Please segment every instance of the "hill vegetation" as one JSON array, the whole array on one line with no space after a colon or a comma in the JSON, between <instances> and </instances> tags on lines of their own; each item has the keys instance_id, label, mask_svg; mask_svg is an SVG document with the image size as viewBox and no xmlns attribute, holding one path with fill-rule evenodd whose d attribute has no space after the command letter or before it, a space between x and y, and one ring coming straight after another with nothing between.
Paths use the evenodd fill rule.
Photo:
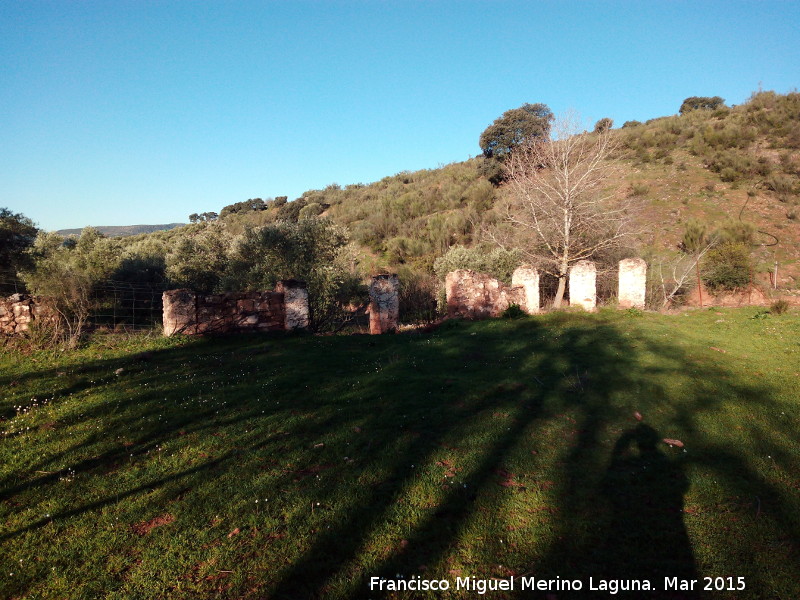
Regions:
<instances>
[{"instance_id":1,"label":"hill vegetation","mask_svg":"<svg viewBox=\"0 0 800 600\"><path fill-rule=\"evenodd\" d=\"M503 278L523 259L513 246L498 254L496 229L504 223L503 207L514 191L505 181L507 163L517 144L526 139L546 139L553 116L544 104L528 104L506 112L477 137L484 147L483 155L434 169L398 173L373 183L332 184L323 189L309 190L291 202L287 197L245 199L211 212L190 215L190 225L125 237L103 238L93 233L85 244L67 239L66 248L107 257L92 271L101 277L209 290L268 284L279 273L317 273L333 287L320 314L330 315L339 301L351 304L364 294L353 282L384 271L399 272L403 285L404 319L435 317L438 291L444 268L481 264ZM630 121L613 130L610 119L601 119L586 136L610 135L614 168L603 184L602 194L623 203L639 205L634 216L641 234L592 256L606 272L604 296L613 295L613 266L618 259L638 253L654 267L696 261L715 289L729 289L753 282L766 284L777 269L777 285L796 290L800 274L800 94L759 91L740 106L726 106L720 97L687 97L677 114L642 123ZM253 239L261 239L262 249L277 237L300 240L299 229L304 222L308 231L335 233L335 252L318 255L336 268L337 276L322 277L326 264L311 265L254 249ZM255 256L271 256L271 264L258 266L262 275L242 279L235 272L250 269L244 247ZM28 257L45 262L56 249L53 242L38 242ZM663 287L650 297L673 301L681 295ZM544 299L554 295L545 277ZM264 227L271 229L262 236L256 232ZM36 267L19 264L31 273ZM325 316L319 323L336 321ZM35 275L26 279L35 286ZM680 285L679 276L669 285Z\"/></svg>"},{"instance_id":2,"label":"hill vegetation","mask_svg":"<svg viewBox=\"0 0 800 600\"><path fill-rule=\"evenodd\" d=\"M185 225L184 223L172 223L168 224L148 225L112 226L97 226L93 228L103 235L109 237L125 237L173 229ZM80 235L82 229L62 229L55 232L64 237L76 235Z\"/></svg>"}]
</instances>

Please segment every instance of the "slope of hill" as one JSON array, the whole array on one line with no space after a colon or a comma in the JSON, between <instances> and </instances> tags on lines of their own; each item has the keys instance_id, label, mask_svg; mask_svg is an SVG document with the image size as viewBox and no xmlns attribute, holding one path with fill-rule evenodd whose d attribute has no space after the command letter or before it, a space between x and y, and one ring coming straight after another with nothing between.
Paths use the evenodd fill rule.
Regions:
<instances>
[{"instance_id":1,"label":"slope of hill","mask_svg":"<svg viewBox=\"0 0 800 600\"><path fill-rule=\"evenodd\" d=\"M169 223L171 224L148 225L109 226L96 226L95 228L107 237L124 237L137 235L145 233L152 233L158 231L170 230L184 225L184 223ZM55 232L63 236L79 235L82 229L63 229Z\"/></svg>"},{"instance_id":2,"label":"slope of hill","mask_svg":"<svg viewBox=\"0 0 800 600\"><path fill-rule=\"evenodd\" d=\"M797 287L800 278L800 93L758 92L742 105L708 110L698 110L641 123L631 122L614 131L619 147L616 157L622 167L617 178L609 182L621 195L638 196L642 201L642 218L648 233L640 239L641 250L650 254L677 248L690 221L702 224L710 232L722 226L736 226L752 232L751 242L757 270L763 273L779 265L779 283L785 287ZM355 241L373 251L386 266L404 264L429 269L434 259L455 244L470 245L480 240L480 230L496 218L491 209L506 189L491 185L485 176L484 159L479 157L435 169L399 173L371 184L331 185L324 189L307 191L296 202L325 206L323 214L349 227Z\"/></svg>"},{"instance_id":3,"label":"slope of hill","mask_svg":"<svg viewBox=\"0 0 800 600\"><path fill-rule=\"evenodd\" d=\"M614 157L618 167L606 187L619 197L636 197L640 206L637 216L643 235L624 253L635 253L656 264L675 255L688 229L733 233L744 243L749 265L744 268L764 283L777 266L779 288L796 290L800 288L800 93L758 92L741 106L703 108L642 123L629 122L611 132L617 143ZM501 218L496 208L509 192L508 186L491 184L486 159L478 157L432 169L399 173L369 184L330 185L323 189L307 191L295 201L254 199L221 208L220 215L187 226L135 236L141 228L100 228L108 235L129 234L114 241L114 255L123 259L114 277L169 281L169 270L200 278L214 271L217 279L225 269L238 235L252 227L322 215L348 228L352 242L347 259L351 275L362 276L385 270L397 271L403 280L422 282L427 303L437 293L433 273L434 262L455 245L472 247L488 241L486 234ZM605 256L605 267L612 268L618 256ZM166 229L178 225L144 227Z\"/></svg>"}]
</instances>

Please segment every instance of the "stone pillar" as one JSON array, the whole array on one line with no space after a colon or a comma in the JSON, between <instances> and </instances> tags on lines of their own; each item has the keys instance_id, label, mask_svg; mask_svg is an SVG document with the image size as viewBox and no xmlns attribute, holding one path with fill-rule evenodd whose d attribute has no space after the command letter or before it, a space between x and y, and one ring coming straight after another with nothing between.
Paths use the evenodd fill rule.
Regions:
<instances>
[{"instance_id":1,"label":"stone pillar","mask_svg":"<svg viewBox=\"0 0 800 600\"><path fill-rule=\"evenodd\" d=\"M163 329L165 337L178 333L197 334L197 295L189 289L166 290L162 295L163 309Z\"/></svg>"},{"instance_id":2,"label":"stone pillar","mask_svg":"<svg viewBox=\"0 0 800 600\"><path fill-rule=\"evenodd\" d=\"M399 280L396 274L390 275L380 275L373 277L369 289L370 303L369 307L370 317L370 334L378 334L396 331L399 317Z\"/></svg>"},{"instance_id":3,"label":"stone pillar","mask_svg":"<svg viewBox=\"0 0 800 600\"><path fill-rule=\"evenodd\" d=\"M527 265L524 265L517 268L512 275L512 286L522 286L524 290L524 302L521 308L528 314L537 314L540 310L539 281L539 275L538 270Z\"/></svg>"},{"instance_id":4,"label":"stone pillar","mask_svg":"<svg viewBox=\"0 0 800 600\"><path fill-rule=\"evenodd\" d=\"M593 311L596 307L596 268L593 262L588 260L581 260L574 264L570 270L569 277L569 290L570 306L578 306L588 311Z\"/></svg>"},{"instance_id":5,"label":"stone pillar","mask_svg":"<svg viewBox=\"0 0 800 600\"><path fill-rule=\"evenodd\" d=\"M646 277L647 266L645 261L640 258L631 258L620 261L619 266L618 301L619 308L636 308L645 309Z\"/></svg>"},{"instance_id":6,"label":"stone pillar","mask_svg":"<svg viewBox=\"0 0 800 600\"><path fill-rule=\"evenodd\" d=\"M285 329L289 331L300 329L308 329L310 322L309 300L308 291L305 282L294 280L283 280L276 283L275 291L284 294L285 324Z\"/></svg>"}]
</instances>

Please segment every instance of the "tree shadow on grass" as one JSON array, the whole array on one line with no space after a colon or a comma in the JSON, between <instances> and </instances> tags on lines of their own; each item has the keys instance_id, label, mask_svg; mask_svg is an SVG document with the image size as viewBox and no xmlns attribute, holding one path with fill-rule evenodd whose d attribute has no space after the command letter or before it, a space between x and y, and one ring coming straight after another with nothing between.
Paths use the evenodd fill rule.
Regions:
<instances>
[{"instance_id":1,"label":"tree shadow on grass","mask_svg":"<svg viewBox=\"0 0 800 600\"><path fill-rule=\"evenodd\" d=\"M173 439L218 440L221 450L191 467L127 486L120 494L75 503L47 520L37 520L6 534L5 541L38 530L54 520L64 522L135 497L154 498L152 511L171 503L191 503L195 521L226 510L226 504L251 502L239 488L257 480L252 492L287 498L271 516L279 518L272 530L254 526L246 550L248 573L234 573L226 590L206 591L213 596L290 598L377 597L368 587L369 578L481 576L642 577L695 573L694 559L681 512L689 462L672 454L656 438L696 429L698 412L714 410L726 398L746 397L757 403L770 403L770 389L729 383L724 368L694 366L676 345L630 334L620 322L578 315L556 315L547 320L448 325L432 335L402 335L377 338L309 338L276 345L264 355L237 348L237 341L208 343L187 351L168 351L152 360L165 371L187 362L199 375L169 394L207 394L215 385L219 396L212 405L194 404L165 424L140 420L160 409L161 393L140 389L120 401L96 406L97 415L70 416L72 426L102 415L106 436L129 436L143 452ZM62 451L61 458L87 457L76 464L91 474L116 467L128 450L103 445L101 438L89 438ZM538 545L500 545L497 538L511 538L509 516L527 513L546 509L550 522L531 531L549 533ZM759 495L789 532L797 531L782 493L761 481ZM714 382L713 388L701 385L679 400L663 381L684 374L691 367L699 381ZM56 480L47 476L5 488L5 498L37 488L52 490ZM655 418L631 430L631 414L638 409ZM645 350L662 358L656 365L643 362L638 355ZM711 455L694 459L713 469L716 459ZM94 364L96 372L112 370L116 362ZM675 415L660 413L673 402L679 406ZM169 588L156 587L151 594L169 597ZM265 403L253 398L268 384ZM759 475L751 469L742 476L749 483ZM726 463L743 458L731 449ZM200 522L185 524L190 533ZM219 490L235 483L229 494Z\"/></svg>"}]
</instances>

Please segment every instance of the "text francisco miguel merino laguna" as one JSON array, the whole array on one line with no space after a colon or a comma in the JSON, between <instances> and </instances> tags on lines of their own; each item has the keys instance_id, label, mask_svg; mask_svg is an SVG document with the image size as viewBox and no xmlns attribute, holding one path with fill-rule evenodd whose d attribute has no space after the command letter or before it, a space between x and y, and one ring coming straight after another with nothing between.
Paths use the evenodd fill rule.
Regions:
<instances>
[{"instance_id":1,"label":"text francisco miguel merino laguna","mask_svg":"<svg viewBox=\"0 0 800 600\"><path fill-rule=\"evenodd\" d=\"M533 577L511 577L507 579L481 579L474 577L457 577L454 582L446 579L424 579L417 574L408 578L390 579L374 576L370 577L369 586L370 591L446 591L451 589L475 592L479 594L495 591L513 591L520 590L549 591L599 591L611 594L627 591L655 591L652 582L646 579L597 579L589 577L587 582L581 579L554 578L544 579ZM694 590L698 580L694 579L683 579L676 577L664 577L663 590L687 591ZM739 590L744 588L742 578L739 578Z\"/></svg>"}]
</instances>

